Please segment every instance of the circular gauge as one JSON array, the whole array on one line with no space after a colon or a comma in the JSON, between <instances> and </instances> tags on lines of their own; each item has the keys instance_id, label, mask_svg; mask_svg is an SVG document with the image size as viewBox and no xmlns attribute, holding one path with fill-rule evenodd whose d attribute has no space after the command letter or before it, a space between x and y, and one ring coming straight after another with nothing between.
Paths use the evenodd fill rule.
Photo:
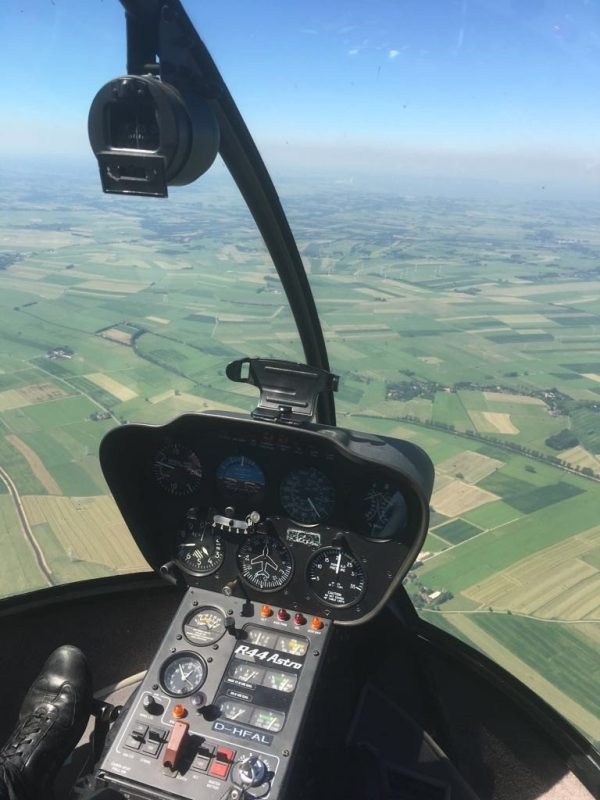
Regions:
<instances>
[{"instance_id":1,"label":"circular gauge","mask_svg":"<svg viewBox=\"0 0 600 800\"><path fill-rule=\"evenodd\" d=\"M186 495L191 494L199 488L202 478L202 465L196 453L187 446L172 442L163 446L156 454L153 466L154 474L158 483L164 490L173 495Z\"/></svg>"},{"instance_id":2,"label":"circular gauge","mask_svg":"<svg viewBox=\"0 0 600 800\"><path fill-rule=\"evenodd\" d=\"M253 587L263 591L275 591L285 586L291 578L293 571L293 559L290 551L285 544L278 539L265 534L254 534L249 536L239 550L237 555L238 565L242 576L247 583Z\"/></svg>"},{"instance_id":3,"label":"circular gauge","mask_svg":"<svg viewBox=\"0 0 600 800\"><path fill-rule=\"evenodd\" d=\"M407 505L404 497L394 484L381 480L376 480L372 482L362 500L362 513L366 526L366 535L373 538L384 539L390 539L405 527L407 522Z\"/></svg>"},{"instance_id":4,"label":"circular gauge","mask_svg":"<svg viewBox=\"0 0 600 800\"><path fill-rule=\"evenodd\" d=\"M162 665L160 678L163 689L171 696L181 697L190 695L198 691L204 682L207 673L207 669L204 660L199 656L190 652L182 652L171 657Z\"/></svg>"},{"instance_id":5,"label":"circular gauge","mask_svg":"<svg viewBox=\"0 0 600 800\"><path fill-rule=\"evenodd\" d=\"M263 471L255 461L245 456L240 455L227 457L219 466L216 473L217 481L221 490L227 494L243 495L248 497L256 495L265 488L266 481Z\"/></svg>"},{"instance_id":6,"label":"circular gauge","mask_svg":"<svg viewBox=\"0 0 600 800\"><path fill-rule=\"evenodd\" d=\"M186 619L183 626L183 632L187 640L194 645L203 646L215 643L225 634L225 618L222 612L217 609L206 606L193 611Z\"/></svg>"},{"instance_id":7,"label":"circular gauge","mask_svg":"<svg viewBox=\"0 0 600 800\"><path fill-rule=\"evenodd\" d=\"M209 523L204 523L202 528L198 530L194 538L179 543L176 550L176 557L182 568L192 574L200 576L210 575L219 569L225 558L225 544L221 535L215 531Z\"/></svg>"},{"instance_id":8,"label":"circular gauge","mask_svg":"<svg viewBox=\"0 0 600 800\"><path fill-rule=\"evenodd\" d=\"M366 576L357 558L337 547L327 547L316 552L309 561L307 567L307 581L314 594L325 604L336 607L346 607L357 603L363 596L366 586Z\"/></svg>"},{"instance_id":9,"label":"circular gauge","mask_svg":"<svg viewBox=\"0 0 600 800\"><path fill-rule=\"evenodd\" d=\"M281 484L280 495L282 505L287 514L298 524L315 524L329 517L333 511L335 504L335 489L328 477L315 467L309 467L296 470L288 474Z\"/></svg>"}]
</instances>

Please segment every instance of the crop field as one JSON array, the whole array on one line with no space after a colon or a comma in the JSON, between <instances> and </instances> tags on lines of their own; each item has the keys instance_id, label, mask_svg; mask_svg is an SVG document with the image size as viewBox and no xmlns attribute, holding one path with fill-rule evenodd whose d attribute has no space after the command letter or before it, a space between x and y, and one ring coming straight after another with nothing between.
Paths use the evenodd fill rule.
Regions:
<instances>
[{"instance_id":1,"label":"crop field","mask_svg":"<svg viewBox=\"0 0 600 800\"><path fill-rule=\"evenodd\" d=\"M407 587L424 616L474 644L529 681L590 736L600 739L591 717L600 693L600 676L591 670L591 653L600 647L598 510L600 506L600 239L596 223L598 205L581 209L562 204L379 195L329 185L326 190L282 197L313 287L334 372L342 378L336 401L339 425L407 439L424 448L436 465L435 491L431 503L431 532L422 549L430 554L409 575ZM258 392L224 377L227 362L245 355L305 360L284 293L250 217L230 185L217 176L156 204L101 195L94 176L57 174L41 189L37 179L4 175L0 185L0 464L17 486L36 537L58 582L146 568L109 496L98 462L98 443L110 428L134 420L158 425L182 413L210 408L250 411ZM0 568L0 596L39 588L46 585L20 529L4 484L0 482L0 529L5 557ZM571 670L557 653L569 647L582 658ZM438 591L449 598L436 607L427 598Z\"/></svg>"},{"instance_id":2,"label":"crop field","mask_svg":"<svg viewBox=\"0 0 600 800\"><path fill-rule=\"evenodd\" d=\"M503 466L503 462L480 453L467 450L454 457L444 460L436 465L436 473L450 475L458 477L469 483L477 483Z\"/></svg>"},{"instance_id":3,"label":"crop field","mask_svg":"<svg viewBox=\"0 0 600 800\"><path fill-rule=\"evenodd\" d=\"M113 502L107 497L59 497L25 496L23 502L28 519L33 528L46 524L64 551L74 563L85 562L104 565L112 572L132 572L147 568ZM93 531L102 531L102 537L93 535Z\"/></svg>"},{"instance_id":4,"label":"crop field","mask_svg":"<svg viewBox=\"0 0 600 800\"><path fill-rule=\"evenodd\" d=\"M459 516L486 503L492 502L498 499L497 495L461 480L451 480L448 483L435 491L431 499L431 504L433 508L446 516L453 517Z\"/></svg>"}]
</instances>

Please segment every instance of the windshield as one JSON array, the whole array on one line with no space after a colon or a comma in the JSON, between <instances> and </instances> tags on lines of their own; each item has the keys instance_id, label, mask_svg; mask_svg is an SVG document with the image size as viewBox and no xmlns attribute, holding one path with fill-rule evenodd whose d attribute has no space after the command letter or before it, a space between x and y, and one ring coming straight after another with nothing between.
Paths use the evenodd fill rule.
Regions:
<instances>
[{"instance_id":1,"label":"windshield","mask_svg":"<svg viewBox=\"0 0 600 800\"><path fill-rule=\"evenodd\" d=\"M431 455L437 466L430 535L405 585L423 618L478 648L523 680L596 742L600 742L600 524L600 291L598 213L597 88L600 77L596 3L482 1L402 3L378 2L368 4L188 4L188 11L215 58L276 182L314 288L333 370L342 376L337 424L413 440ZM25 0L0 9L0 35L9 72L1 111L0 254L0 534L4 542L0 594L7 595L88 577L145 569L102 480L96 454L102 434L122 421L163 422L182 412L212 408L251 409L257 395L225 379L225 364L241 354L303 360L298 336L277 276L242 201L219 163L194 187L173 190L167 202L103 197L86 137L87 111L97 88L125 70L124 17L119 3Z\"/></svg>"}]
</instances>

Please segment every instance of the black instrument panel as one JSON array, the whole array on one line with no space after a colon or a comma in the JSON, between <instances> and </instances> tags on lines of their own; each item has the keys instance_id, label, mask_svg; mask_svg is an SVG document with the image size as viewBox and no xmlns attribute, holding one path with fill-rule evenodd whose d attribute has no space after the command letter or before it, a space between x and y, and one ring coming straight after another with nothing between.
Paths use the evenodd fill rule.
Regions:
<instances>
[{"instance_id":1,"label":"black instrument panel","mask_svg":"<svg viewBox=\"0 0 600 800\"><path fill-rule=\"evenodd\" d=\"M103 471L116 501L140 549L155 570L172 561L187 583L222 592L224 588L238 596L323 616L344 623L363 621L376 613L415 559L426 532L433 473L431 462L421 449L407 442L313 424L298 429L237 415L206 413L181 417L164 426L128 425L111 431L104 439L100 453Z\"/></svg>"}]
</instances>

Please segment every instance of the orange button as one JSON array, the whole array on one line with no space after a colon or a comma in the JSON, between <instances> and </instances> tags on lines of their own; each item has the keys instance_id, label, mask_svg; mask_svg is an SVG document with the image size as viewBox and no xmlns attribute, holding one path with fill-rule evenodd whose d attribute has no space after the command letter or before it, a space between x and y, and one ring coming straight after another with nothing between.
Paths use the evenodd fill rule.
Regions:
<instances>
[{"instance_id":1,"label":"orange button","mask_svg":"<svg viewBox=\"0 0 600 800\"><path fill-rule=\"evenodd\" d=\"M178 719L182 719L187 715L187 711L184 705L180 704L176 704L172 710L172 716Z\"/></svg>"},{"instance_id":2,"label":"orange button","mask_svg":"<svg viewBox=\"0 0 600 800\"><path fill-rule=\"evenodd\" d=\"M260 614L262 618L267 618L271 616L273 612L271 608L268 604L264 604L261 609L261 610Z\"/></svg>"},{"instance_id":3,"label":"orange button","mask_svg":"<svg viewBox=\"0 0 600 800\"><path fill-rule=\"evenodd\" d=\"M324 626L324 624L320 617L314 616L311 622L311 628L314 630L321 630Z\"/></svg>"}]
</instances>

